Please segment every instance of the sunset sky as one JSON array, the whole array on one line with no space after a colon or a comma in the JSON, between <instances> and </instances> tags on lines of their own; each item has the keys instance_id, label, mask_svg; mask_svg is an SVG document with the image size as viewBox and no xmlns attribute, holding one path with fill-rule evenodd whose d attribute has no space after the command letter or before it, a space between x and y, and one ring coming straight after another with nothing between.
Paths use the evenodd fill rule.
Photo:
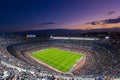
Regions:
<instances>
[{"instance_id":1,"label":"sunset sky","mask_svg":"<svg viewBox=\"0 0 120 80\"><path fill-rule=\"evenodd\" d=\"M106 28L110 28L119 27L120 29L120 0L0 0L0 32L8 32L19 31L32 30L51 29L87 29Z\"/></svg>"}]
</instances>

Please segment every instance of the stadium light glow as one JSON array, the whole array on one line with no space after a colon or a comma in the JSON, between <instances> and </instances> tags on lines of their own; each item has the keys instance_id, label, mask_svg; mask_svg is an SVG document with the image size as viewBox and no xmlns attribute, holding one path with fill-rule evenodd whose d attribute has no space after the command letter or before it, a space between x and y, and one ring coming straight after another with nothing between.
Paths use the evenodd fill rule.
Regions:
<instances>
[{"instance_id":1,"label":"stadium light glow","mask_svg":"<svg viewBox=\"0 0 120 80\"><path fill-rule=\"evenodd\" d=\"M99 40L99 38L90 38L78 37L56 37L50 36L51 39L63 39L67 40L65 39L76 40Z\"/></svg>"},{"instance_id":2,"label":"stadium light glow","mask_svg":"<svg viewBox=\"0 0 120 80\"><path fill-rule=\"evenodd\" d=\"M109 36L106 36L105 39L109 39Z\"/></svg>"},{"instance_id":3,"label":"stadium light glow","mask_svg":"<svg viewBox=\"0 0 120 80\"><path fill-rule=\"evenodd\" d=\"M52 39L69 39L69 37L52 37Z\"/></svg>"}]
</instances>

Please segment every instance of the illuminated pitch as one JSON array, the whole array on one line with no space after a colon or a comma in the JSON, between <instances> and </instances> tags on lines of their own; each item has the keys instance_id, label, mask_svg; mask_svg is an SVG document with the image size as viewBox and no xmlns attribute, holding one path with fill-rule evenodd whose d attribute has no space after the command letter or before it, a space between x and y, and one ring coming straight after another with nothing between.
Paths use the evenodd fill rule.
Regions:
<instances>
[{"instance_id":1,"label":"illuminated pitch","mask_svg":"<svg viewBox=\"0 0 120 80\"><path fill-rule=\"evenodd\" d=\"M44 49L36 52L33 52L29 55L32 56L34 58L35 58L40 61L41 61L46 64L52 67L53 68L54 68L62 72L68 72L72 69L73 65L75 65L79 60L80 62L80 60L83 56L83 54L81 54L65 50L63 50L55 48L46 48L48 49Z\"/></svg>"}]
</instances>

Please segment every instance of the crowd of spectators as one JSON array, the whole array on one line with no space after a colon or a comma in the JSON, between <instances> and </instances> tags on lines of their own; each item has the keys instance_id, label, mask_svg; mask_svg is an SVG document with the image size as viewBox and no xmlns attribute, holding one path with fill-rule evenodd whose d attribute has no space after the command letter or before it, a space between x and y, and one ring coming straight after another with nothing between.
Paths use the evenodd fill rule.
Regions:
<instances>
[{"instance_id":1,"label":"crowd of spectators","mask_svg":"<svg viewBox=\"0 0 120 80\"><path fill-rule=\"evenodd\" d=\"M111 42L109 40L109 42L104 40L104 42L102 41L73 41L75 42L71 41L61 41L56 40L56 42L60 42L56 44L59 44L61 42L64 44L60 44L66 46L66 43L68 43L67 45L68 47L77 48L82 53L86 55L86 62L83 66L83 67L73 72L76 74L81 75L85 74L83 75L99 75L103 76L107 75L112 77L112 76L116 77L120 77L120 54L119 50L120 48L116 48L118 44L116 45L117 44L111 45L110 46ZM118 43L118 41L116 42Z\"/></svg>"},{"instance_id":2,"label":"crowd of spectators","mask_svg":"<svg viewBox=\"0 0 120 80\"><path fill-rule=\"evenodd\" d=\"M74 78L72 77L73 75L77 77L80 76L81 77L88 78L90 77L98 79L99 77L97 76L100 76L103 80L104 76L109 76L110 78L114 77L113 78L117 77L120 78L120 58L119 60L120 55L119 48L116 48L116 45L112 46L111 43L109 43L105 44L105 41L86 41L68 40L54 40L42 41L39 39L18 39L20 38L14 39L2 39L1 37L0 42L0 80L42 80L40 79L47 80L52 80L56 79L57 80L58 78L62 80L62 79L66 79L73 80ZM25 54L26 50L28 51L32 50L36 50L41 49L47 47L52 46L61 47L65 49L69 49L69 50L83 53L86 57L86 61L82 67L72 72L73 74L74 75L64 74L60 73L53 70L41 64L38 64L36 63L32 60L28 60L26 55ZM79 78L75 78L77 79ZM119 50L116 50L117 49Z\"/></svg>"},{"instance_id":3,"label":"crowd of spectators","mask_svg":"<svg viewBox=\"0 0 120 80\"><path fill-rule=\"evenodd\" d=\"M1 39L0 42L1 42L0 45L0 80L42 80L40 79L45 80L54 80L55 78L52 74L50 75L44 75L47 73L43 74L43 73L41 74L39 70L35 70L37 69L33 66L29 64L25 64L27 63L17 58L13 55L12 55L8 52L7 47L8 45L15 44L19 43L20 44L28 42L30 42L33 40L28 41L28 38L27 40L23 39L7 39L9 40L5 39Z\"/></svg>"}]
</instances>

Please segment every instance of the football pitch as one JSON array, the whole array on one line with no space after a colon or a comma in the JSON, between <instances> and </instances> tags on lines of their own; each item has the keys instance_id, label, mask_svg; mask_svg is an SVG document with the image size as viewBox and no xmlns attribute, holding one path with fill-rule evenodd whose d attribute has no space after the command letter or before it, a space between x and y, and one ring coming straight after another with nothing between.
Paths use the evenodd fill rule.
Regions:
<instances>
[{"instance_id":1,"label":"football pitch","mask_svg":"<svg viewBox=\"0 0 120 80\"><path fill-rule=\"evenodd\" d=\"M36 59L41 61L46 64L58 70L63 72L67 72L70 71L70 70L73 66L75 64L83 57L83 54L79 54L74 52L69 51L56 48L46 48L48 49L43 49L39 51L33 52L29 55L33 57L33 58L37 58Z\"/></svg>"}]
</instances>

